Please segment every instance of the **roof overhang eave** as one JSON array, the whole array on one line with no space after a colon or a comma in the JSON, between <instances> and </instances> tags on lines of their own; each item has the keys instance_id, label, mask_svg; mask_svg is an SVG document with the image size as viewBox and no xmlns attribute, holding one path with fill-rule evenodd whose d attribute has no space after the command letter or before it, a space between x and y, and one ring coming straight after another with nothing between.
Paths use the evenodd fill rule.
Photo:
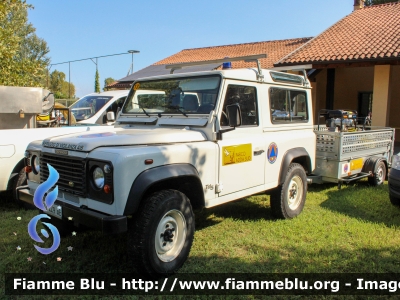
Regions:
<instances>
[{"instance_id":1,"label":"roof overhang eave","mask_svg":"<svg viewBox=\"0 0 400 300\"><path fill-rule=\"evenodd\" d=\"M316 65L348 64L357 63L377 63L381 64L386 62L390 64L400 64L400 56L398 57L388 57L380 58L358 59L339 60L323 61L311 61L292 63L278 63L274 64L274 69L278 68L299 67L306 65L311 65L313 69Z\"/></svg>"}]
</instances>

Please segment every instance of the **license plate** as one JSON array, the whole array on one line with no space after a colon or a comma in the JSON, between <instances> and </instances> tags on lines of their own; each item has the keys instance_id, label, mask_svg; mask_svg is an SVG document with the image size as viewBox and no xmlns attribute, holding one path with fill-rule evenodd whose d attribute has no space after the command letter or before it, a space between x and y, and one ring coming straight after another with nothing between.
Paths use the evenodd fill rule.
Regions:
<instances>
[{"instance_id":1,"label":"license plate","mask_svg":"<svg viewBox=\"0 0 400 300\"><path fill-rule=\"evenodd\" d=\"M56 217L57 218L62 219L62 207L60 206L54 205L50 207L47 211L48 214Z\"/></svg>"},{"instance_id":2,"label":"license plate","mask_svg":"<svg viewBox=\"0 0 400 300\"><path fill-rule=\"evenodd\" d=\"M350 163L350 168L352 171L355 170L361 169L363 166L363 158L359 158L361 159L352 160Z\"/></svg>"}]
</instances>

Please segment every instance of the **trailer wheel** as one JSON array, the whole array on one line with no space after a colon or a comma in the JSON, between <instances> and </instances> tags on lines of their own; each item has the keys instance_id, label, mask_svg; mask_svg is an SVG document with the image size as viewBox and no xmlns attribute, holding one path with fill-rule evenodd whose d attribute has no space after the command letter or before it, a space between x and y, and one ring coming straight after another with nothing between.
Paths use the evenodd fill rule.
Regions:
<instances>
[{"instance_id":1,"label":"trailer wheel","mask_svg":"<svg viewBox=\"0 0 400 300\"><path fill-rule=\"evenodd\" d=\"M400 198L395 197L389 194L390 202L395 206L399 207L400 205Z\"/></svg>"},{"instance_id":2,"label":"trailer wheel","mask_svg":"<svg viewBox=\"0 0 400 300\"><path fill-rule=\"evenodd\" d=\"M386 166L384 162L385 161L380 160L376 163L375 168L375 170L372 177L368 177L368 181L370 185L375 186L377 186L383 184L385 180L386 176Z\"/></svg>"},{"instance_id":3,"label":"trailer wheel","mask_svg":"<svg viewBox=\"0 0 400 300\"><path fill-rule=\"evenodd\" d=\"M288 219L293 218L299 215L303 209L305 202L307 190L307 181L306 174L303 167L299 164L295 163L291 163L287 172L284 182L271 194L270 199L271 207L273 215L278 218L284 219Z\"/></svg>"},{"instance_id":4,"label":"trailer wheel","mask_svg":"<svg viewBox=\"0 0 400 300\"><path fill-rule=\"evenodd\" d=\"M140 272L150 277L154 278L171 275L177 271L185 262L189 254L193 240L195 225L194 216L189 199L181 192L174 190L165 190L154 193L146 199L143 206L135 216L137 219L129 224L128 233L128 254L132 259L135 268Z\"/></svg>"}]
</instances>

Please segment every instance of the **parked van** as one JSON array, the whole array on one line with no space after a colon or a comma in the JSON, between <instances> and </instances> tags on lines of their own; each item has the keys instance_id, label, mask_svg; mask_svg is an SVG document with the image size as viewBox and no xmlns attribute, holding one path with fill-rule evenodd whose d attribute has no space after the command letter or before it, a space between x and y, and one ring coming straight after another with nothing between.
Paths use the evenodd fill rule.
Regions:
<instances>
[{"instance_id":1,"label":"parked van","mask_svg":"<svg viewBox=\"0 0 400 300\"><path fill-rule=\"evenodd\" d=\"M92 93L81 98L70 107L74 118L73 126L66 126L42 128L8 129L0 130L0 167L2 171L0 175L0 191L11 190L26 183L26 176L24 170L23 156L26 148L29 143L35 140L40 140L48 137L65 135L73 133L102 130L102 126L90 126L93 125L113 125L115 120L107 120L107 112L114 112L115 116L119 112L128 94L129 90L114 90L101 93ZM19 89L12 90L12 95L16 97L21 90ZM58 124L64 124L65 120L61 119ZM66 114L62 113L58 115L62 118ZM57 109L54 108L55 114L57 114Z\"/></svg>"},{"instance_id":2,"label":"parked van","mask_svg":"<svg viewBox=\"0 0 400 300\"><path fill-rule=\"evenodd\" d=\"M107 112L113 111L116 117L123 104L128 94L129 90L114 90L101 93L93 93L85 96L80 99L76 102L70 106L70 108L75 118L78 123L95 124L109 124L107 121Z\"/></svg>"}]
</instances>

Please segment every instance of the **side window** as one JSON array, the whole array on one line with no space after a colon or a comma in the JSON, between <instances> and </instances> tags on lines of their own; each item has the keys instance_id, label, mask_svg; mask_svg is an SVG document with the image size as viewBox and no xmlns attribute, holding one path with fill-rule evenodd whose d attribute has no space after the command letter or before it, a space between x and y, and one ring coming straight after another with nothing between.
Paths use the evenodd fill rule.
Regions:
<instances>
[{"instance_id":1,"label":"side window","mask_svg":"<svg viewBox=\"0 0 400 300\"><path fill-rule=\"evenodd\" d=\"M126 96L125 96L123 97L122 97L117 100L108 107L106 111L108 112L113 111L116 117L117 115L117 113L121 110L123 105L126 98Z\"/></svg>"},{"instance_id":2,"label":"side window","mask_svg":"<svg viewBox=\"0 0 400 300\"><path fill-rule=\"evenodd\" d=\"M122 108L123 105L126 98L126 96L120 98L107 107L106 111L103 116L102 120L103 124L106 124L107 122L107 112L109 112L113 111L116 119L118 113Z\"/></svg>"},{"instance_id":3,"label":"side window","mask_svg":"<svg viewBox=\"0 0 400 300\"><path fill-rule=\"evenodd\" d=\"M293 122L303 122L308 120L308 113L307 100L305 91L291 90L287 89L275 88L270 88L270 101L271 121L272 123Z\"/></svg>"},{"instance_id":4,"label":"side window","mask_svg":"<svg viewBox=\"0 0 400 300\"><path fill-rule=\"evenodd\" d=\"M256 89L255 87L238 85L229 85L227 89L226 96L224 101L223 112L221 116L220 126L229 126L226 114L226 106L233 104L238 103L240 107L242 119L242 125L259 125L258 119L257 98Z\"/></svg>"}]
</instances>

